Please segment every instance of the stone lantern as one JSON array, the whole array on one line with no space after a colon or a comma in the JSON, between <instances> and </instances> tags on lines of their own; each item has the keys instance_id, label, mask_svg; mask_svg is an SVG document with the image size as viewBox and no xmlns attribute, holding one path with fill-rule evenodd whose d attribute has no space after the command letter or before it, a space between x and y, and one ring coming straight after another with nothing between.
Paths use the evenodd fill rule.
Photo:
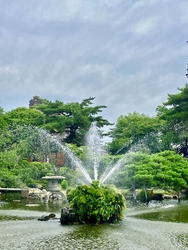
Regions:
<instances>
[{"instance_id":1,"label":"stone lantern","mask_svg":"<svg viewBox=\"0 0 188 250\"><path fill-rule=\"evenodd\" d=\"M49 191L53 193L54 192L59 192L61 190L59 186L58 185L60 180L65 179L66 178L62 176L46 176L41 178L44 179L48 181L48 184L47 191Z\"/></svg>"},{"instance_id":2,"label":"stone lantern","mask_svg":"<svg viewBox=\"0 0 188 250\"><path fill-rule=\"evenodd\" d=\"M44 179L48 181L48 185L46 190L51 193L48 197L48 198L51 197L56 197L56 198L60 196L63 200L66 200L66 196L65 195L61 190L59 186L59 181L63 179L65 179L65 177L61 176L57 176L54 175L50 176L46 176L41 178Z\"/></svg>"}]
</instances>

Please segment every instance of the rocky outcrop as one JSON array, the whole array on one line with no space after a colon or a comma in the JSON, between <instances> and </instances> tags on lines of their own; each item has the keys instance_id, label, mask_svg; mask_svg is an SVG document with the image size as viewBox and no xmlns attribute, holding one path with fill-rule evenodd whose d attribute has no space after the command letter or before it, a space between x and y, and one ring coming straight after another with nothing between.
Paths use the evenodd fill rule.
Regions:
<instances>
[{"instance_id":1,"label":"rocky outcrop","mask_svg":"<svg viewBox=\"0 0 188 250\"><path fill-rule=\"evenodd\" d=\"M47 221L51 219L53 219L57 216L56 215L52 213L48 215L44 215L37 219L40 221Z\"/></svg>"},{"instance_id":2,"label":"rocky outcrop","mask_svg":"<svg viewBox=\"0 0 188 250\"><path fill-rule=\"evenodd\" d=\"M61 216L60 220L61 224L70 224L79 223L79 219L75 214L75 213L72 209L65 207L61 210Z\"/></svg>"},{"instance_id":3,"label":"rocky outcrop","mask_svg":"<svg viewBox=\"0 0 188 250\"><path fill-rule=\"evenodd\" d=\"M176 195L168 194L156 193L151 196L151 200L155 200L159 201L171 199L178 199L178 196Z\"/></svg>"},{"instance_id":4,"label":"rocky outcrop","mask_svg":"<svg viewBox=\"0 0 188 250\"><path fill-rule=\"evenodd\" d=\"M41 200L45 202L43 203L48 203L49 200L62 200L66 203L67 202L66 195L63 191L53 192L48 191L45 189L41 190L37 188L31 188L33 189L29 189L29 194L27 198L33 200Z\"/></svg>"}]
</instances>

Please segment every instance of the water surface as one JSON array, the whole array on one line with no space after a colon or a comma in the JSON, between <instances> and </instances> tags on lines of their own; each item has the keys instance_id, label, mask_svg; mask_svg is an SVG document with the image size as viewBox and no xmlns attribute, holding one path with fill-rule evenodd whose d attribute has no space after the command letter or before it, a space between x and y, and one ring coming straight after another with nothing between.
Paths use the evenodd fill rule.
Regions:
<instances>
[{"instance_id":1,"label":"water surface","mask_svg":"<svg viewBox=\"0 0 188 250\"><path fill-rule=\"evenodd\" d=\"M152 212L153 213L166 211L175 214L176 209L188 210L187 204L183 204L179 206L174 205L174 210L170 207L160 206L162 207L145 207L147 206L140 207L128 208L126 211L124 220L122 222L114 224L94 225L75 225L65 226L61 225L59 219L61 207L61 204L42 204L30 205L17 202L14 203L9 203L0 207L0 216L5 219L0 221L0 250L18 250L37 250L61 250L81 249L88 250L146 250L184 250L188 249L188 225L186 222L162 221L155 219L150 220L147 218L146 213L150 217ZM43 215L51 212L55 212L57 219L46 221L39 221L36 219ZM136 218L139 216L146 216L145 218ZM165 212L163 217L165 217Z\"/></svg>"}]
</instances>

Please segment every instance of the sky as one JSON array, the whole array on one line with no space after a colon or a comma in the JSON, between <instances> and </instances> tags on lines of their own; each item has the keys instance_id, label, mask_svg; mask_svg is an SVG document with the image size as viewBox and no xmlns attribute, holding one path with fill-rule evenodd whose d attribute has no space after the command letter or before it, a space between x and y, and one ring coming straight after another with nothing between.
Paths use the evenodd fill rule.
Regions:
<instances>
[{"instance_id":1,"label":"sky","mask_svg":"<svg viewBox=\"0 0 188 250\"><path fill-rule=\"evenodd\" d=\"M178 88L183 88L188 81L186 77L188 58L188 0L26 0L0 0L0 106L7 112L18 107L29 107L29 102L35 95L53 101L58 100L65 103L78 102L90 97L95 97L93 105L107 105L101 115L112 123L115 123L120 115L127 115L134 112L151 116L156 115L156 107L166 101L169 94L179 93Z\"/></svg>"}]
</instances>

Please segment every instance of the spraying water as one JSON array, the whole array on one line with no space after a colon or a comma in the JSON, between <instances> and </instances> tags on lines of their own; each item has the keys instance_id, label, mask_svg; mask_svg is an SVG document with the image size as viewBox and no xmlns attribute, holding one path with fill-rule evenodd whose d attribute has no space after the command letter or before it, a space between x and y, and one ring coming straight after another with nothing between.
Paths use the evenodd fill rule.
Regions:
<instances>
[{"instance_id":1,"label":"spraying water","mask_svg":"<svg viewBox=\"0 0 188 250\"><path fill-rule=\"evenodd\" d=\"M92 179L88 171L81 160L76 156L70 148L63 144L54 136L50 134L46 131L35 127L23 127L18 129L17 133L19 134L19 138L23 136L23 140L27 140L35 147L34 152L38 153L38 149L40 146L42 156L44 161L48 161L50 154L61 152L70 160L70 164L76 168L74 169L79 169L83 176L86 184L92 183ZM92 172L94 180L99 180L99 183L105 183L114 173L116 171L122 167L126 163L127 155L123 157L113 166L109 165L104 171L102 175L99 178L99 166L101 161L101 157L105 152L102 146L101 135L98 127L93 122L86 136L87 153L92 166Z\"/></svg>"},{"instance_id":2,"label":"spraying water","mask_svg":"<svg viewBox=\"0 0 188 250\"><path fill-rule=\"evenodd\" d=\"M93 163L94 176L94 180L98 180L98 172L100 157L102 152L101 143L101 138L97 127L95 123L92 123L92 124L88 133L86 137L86 141L89 152L90 150L91 155L91 159Z\"/></svg>"},{"instance_id":3,"label":"spraying water","mask_svg":"<svg viewBox=\"0 0 188 250\"><path fill-rule=\"evenodd\" d=\"M124 157L120 159L110 170L108 167L102 175L99 181L100 184L101 182L101 184L105 182L112 174L125 164L126 158L127 157Z\"/></svg>"},{"instance_id":4,"label":"spraying water","mask_svg":"<svg viewBox=\"0 0 188 250\"><path fill-rule=\"evenodd\" d=\"M96 123L92 123L91 127L86 135L86 141L87 151L89 154L92 165L94 177L94 180L99 180L99 183L102 184L106 182L111 176L125 164L127 159L127 154L123 157L113 166L109 165L105 170L99 179L99 177L98 172L102 154L105 152L102 146L102 143L99 129L96 125ZM56 138L44 131L42 129L40 133L44 135L44 138L48 138L52 142L61 149L66 156L71 160L71 164L80 170L83 175L85 178L87 183L92 183L92 179L84 166L83 162L80 161L78 157L76 157L72 150L65 145L59 142Z\"/></svg>"},{"instance_id":5,"label":"spraying water","mask_svg":"<svg viewBox=\"0 0 188 250\"><path fill-rule=\"evenodd\" d=\"M60 148L63 152L63 153L67 155L67 156L71 161L71 163L76 167L74 168L78 168L84 176L87 182L90 183L92 182L92 180L88 173L82 164L82 163L74 154L71 150L71 149L66 146L67 145L62 144L54 137L49 134L45 131L44 130L40 130L40 134L41 134L47 139L53 143Z\"/></svg>"},{"instance_id":6,"label":"spraying water","mask_svg":"<svg viewBox=\"0 0 188 250\"><path fill-rule=\"evenodd\" d=\"M103 174L99 178L98 172L102 154L105 152L102 146L102 143L99 129L98 128L95 123L92 123L92 124L86 136L86 140L87 152L89 155L90 160L92 164L93 172L94 176L94 180L99 180L99 183L103 184L104 183L111 177L114 172L121 168L126 161L126 156L125 156L118 161L114 166L110 166L110 165L106 168ZM87 183L91 183L92 179L84 166L83 162L80 161L78 157L76 157L74 153L65 145L60 143L56 138L49 134L45 131L41 130L40 132L43 136L45 141L48 137L48 140L52 141L50 142L57 145L70 160L72 165L79 169L85 178Z\"/></svg>"}]
</instances>

